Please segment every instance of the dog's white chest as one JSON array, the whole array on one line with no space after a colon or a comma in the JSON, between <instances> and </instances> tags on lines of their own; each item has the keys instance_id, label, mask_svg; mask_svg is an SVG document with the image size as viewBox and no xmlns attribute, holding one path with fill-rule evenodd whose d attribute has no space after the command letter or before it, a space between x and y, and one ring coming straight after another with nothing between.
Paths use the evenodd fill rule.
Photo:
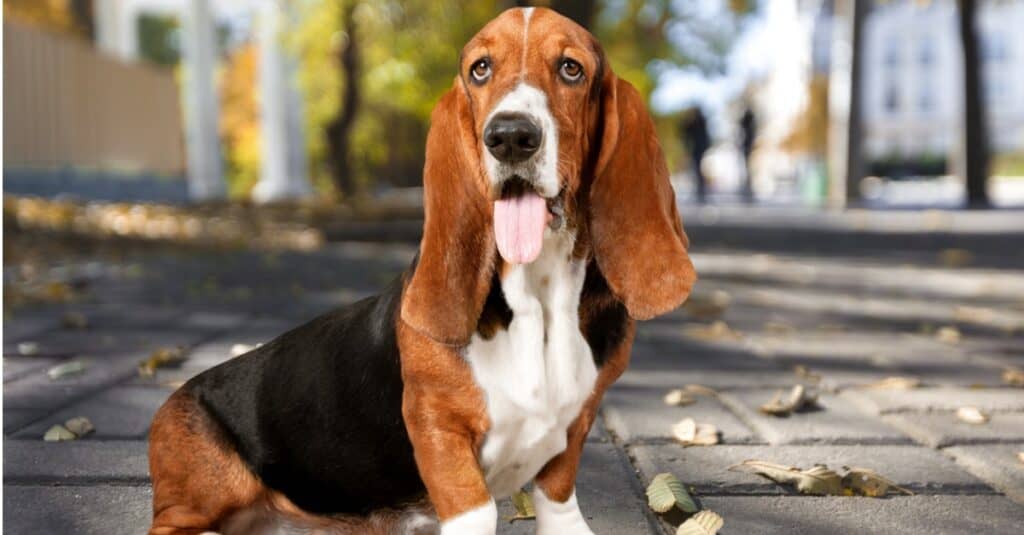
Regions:
<instances>
[{"instance_id":1,"label":"dog's white chest","mask_svg":"<svg viewBox=\"0 0 1024 535\"><path fill-rule=\"evenodd\" d=\"M583 404L591 393L597 374L590 349L580 331L578 318L579 298L586 271L584 262L571 260L573 240L568 233L545 230L545 241L540 257L531 264L512 267L502 280L502 290L514 317L506 330L500 331L488 341L476 334L465 352L476 380L484 391L490 425L481 450L481 462L491 494L497 499L509 495L535 476L547 461L565 449L567 428L578 415Z\"/></svg>"}]
</instances>

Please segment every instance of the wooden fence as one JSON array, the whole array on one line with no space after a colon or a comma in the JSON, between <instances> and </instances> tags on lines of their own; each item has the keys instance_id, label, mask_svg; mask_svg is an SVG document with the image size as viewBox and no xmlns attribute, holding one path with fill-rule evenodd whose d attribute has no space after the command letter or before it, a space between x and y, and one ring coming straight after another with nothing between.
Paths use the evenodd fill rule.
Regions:
<instances>
[{"instance_id":1,"label":"wooden fence","mask_svg":"<svg viewBox=\"0 0 1024 535\"><path fill-rule=\"evenodd\" d=\"M125 63L99 53L88 43L37 29L7 18L3 24L3 147L5 168L67 168L172 174L182 174L184 167L184 147L182 117L177 88L172 71L147 65Z\"/></svg>"}]
</instances>

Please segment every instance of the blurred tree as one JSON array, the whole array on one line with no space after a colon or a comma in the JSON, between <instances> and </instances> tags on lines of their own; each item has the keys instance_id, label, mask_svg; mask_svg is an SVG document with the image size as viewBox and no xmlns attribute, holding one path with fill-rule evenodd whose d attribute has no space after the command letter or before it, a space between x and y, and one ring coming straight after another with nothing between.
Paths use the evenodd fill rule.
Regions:
<instances>
[{"instance_id":1,"label":"blurred tree","mask_svg":"<svg viewBox=\"0 0 1024 535\"><path fill-rule=\"evenodd\" d=\"M4 15L8 16L61 33L69 34L84 38L91 39L92 31L91 0L3 0Z\"/></svg>"},{"instance_id":2,"label":"blurred tree","mask_svg":"<svg viewBox=\"0 0 1024 535\"><path fill-rule=\"evenodd\" d=\"M870 7L870 2L853 0L851 50L849 112L847 127L846 189L846 206L859 201L861 197L861 182L865 175L866 168L864 163L863 144L864 133L862 111L863 106L862 87L864 56L864 27Z\"/></svg>"},{"instance_id":3,"label":"blurred tree","mask_svg":"<svg viewBox=\"0 0 1024 535\"><path fill-rule=\"evenodd\" d=\"M168 15L143 14L138 17L137 27L139 55L145 59L160 65L169 66L177 65L181 58L181 48L179 40L180 24L177 17Z\"/></svg>"},{"instance_id":4,"label":"blurred tree","mask_svg":"<svg viewBox=\"0 0 1024 535\"><path fill-rule=\"evenodd\" d=\"M344 3L339 15L339 24L345 37L344 42L338 46L337 61L343 78L346 82L341 88L340 106L336 116L326 127L328 154L332 181L338 194L349 195L355 193L355 181L349 161L349 149L351 141L351 132L360 106L360 78L361 72L360 43L354 15L358 2L351 0Z\"/></svg>"},{"instance_id":5,"label":"blurred tree","mask_svg":"<svg viewBox=\"0 0 1024 535\"><path fill-rule=\"evenodd\" d=\"M253 44L245 44L228 57L224 68L220 87L221 117L220 125L222 145L225 155L225 173L228 185L228 195L233 198L247 198L258 180L260 171L261 138L259 110L255 88L258 84L258 52Z\"/></svg>"},{"instance_id":6,"label":"blurred tree","mask_svg":"<svg viewBox=\"0 0 1024 535\"><path fill-rule=\"evenodd\" d=\"M989 169L989 161L985 120L986 112L982 89L979 46L976 24L977 6L976 0L959 0L959 30L964 60L964 122L966 200L966 205L970 208L986 208L990 206L987 191L987 184Z\"/></svg>"}]
</instances>

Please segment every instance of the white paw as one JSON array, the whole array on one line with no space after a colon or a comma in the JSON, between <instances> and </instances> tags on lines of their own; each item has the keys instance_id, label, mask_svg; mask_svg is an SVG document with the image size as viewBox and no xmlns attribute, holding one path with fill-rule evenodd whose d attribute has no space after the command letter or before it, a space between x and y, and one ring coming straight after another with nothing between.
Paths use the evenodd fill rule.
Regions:
<instances>
[{"instance_id":1,"label":"white paw","mask_svg":"<svg viewBox=\"0 0 1024 535\"><path fill-rule=\"evenodd\" d=\"M441 523L441 535L495 535L497 525L497 508L493 499L487 503L469 511L460 514Z\"/></svg>"},{"instance_id":2,"label":"white paw","mask_svg":"<svg viewBox=\"0 0 1024 535\"><path fill-rule=\"evenodd\" d=\"M534 487L532 495L537 521L537 535L594 535L587 524L579 508L574 491L566 502L561 503L550 500L539 487Z\"/></svg>"}]
</instances>

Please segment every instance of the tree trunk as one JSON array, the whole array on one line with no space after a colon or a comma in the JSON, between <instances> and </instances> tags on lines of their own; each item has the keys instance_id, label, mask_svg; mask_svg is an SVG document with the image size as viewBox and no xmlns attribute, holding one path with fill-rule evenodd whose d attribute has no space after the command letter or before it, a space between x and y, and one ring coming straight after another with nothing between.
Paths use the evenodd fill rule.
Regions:
<instances>
[{"instance_id":1,"label":"tree trunk","mask_svg":"<svg viewBox=\"0 0 1024 535\"><path fill-rule=\"evenodd\" d=\"M551 0L550 7L565 16L573 20L585 28L589 29L592 27L594 15L596 10L595 0Z\"/></svg>"},{"instance_id":2,"label":"tree trunk","mask_svg":"<svg viewBox=\"0 0 1024 535\"><path fill-rule=\"evenodd\" d=\"M850 90L849 115L847 125L846 191L846 206L856 205L861 199L861 182L865 175L865 170L863 150L862 85L863 71L863 34L864 24L869 8L867 1L858 1L854 0L851 43Z\"/></svg>"},{"instance_id":3,"label":"tree trunk","mask_svg":"<svg viewBox=\"0 0 1024 535\"><path fill-rule=\"evenodd\" d=\"M966 205L970 208L986 208L990 206L987 192L988 168L987 136L985 103L983 97L978 37L976 27L977 0L960 0L960 33L964 58L964 112Z\"/></svg>"},{"instance_id":4,"label":"tree trunk","mask_svg":"<svg viewBox=\"0 0 1024 535\"><path fill-rule=\"evenodd\" d=\"M69 3L72 16L84 37L91 41L94 39L95 31L93 12L93 0L73 0Z\"/></svg>"},{"instance_id":5,"label":"tree trunk","mask_svg":"<svg viewBox=\"0 0 1024 535\"><path fill-rule=\"evenodd\" d=\"M335 189L339 195L351 195L355 193L356 186L349 159L349 154L351 131L357 115L360 98L359 78L361 69L358 42L353 14L358 2L348 2L342 12L342 27L348 38L339 52L339 62L343 75L343 87L340 107L337 117L325 128L328 139L328 160Z\"/></svg>"}]
</instances>

